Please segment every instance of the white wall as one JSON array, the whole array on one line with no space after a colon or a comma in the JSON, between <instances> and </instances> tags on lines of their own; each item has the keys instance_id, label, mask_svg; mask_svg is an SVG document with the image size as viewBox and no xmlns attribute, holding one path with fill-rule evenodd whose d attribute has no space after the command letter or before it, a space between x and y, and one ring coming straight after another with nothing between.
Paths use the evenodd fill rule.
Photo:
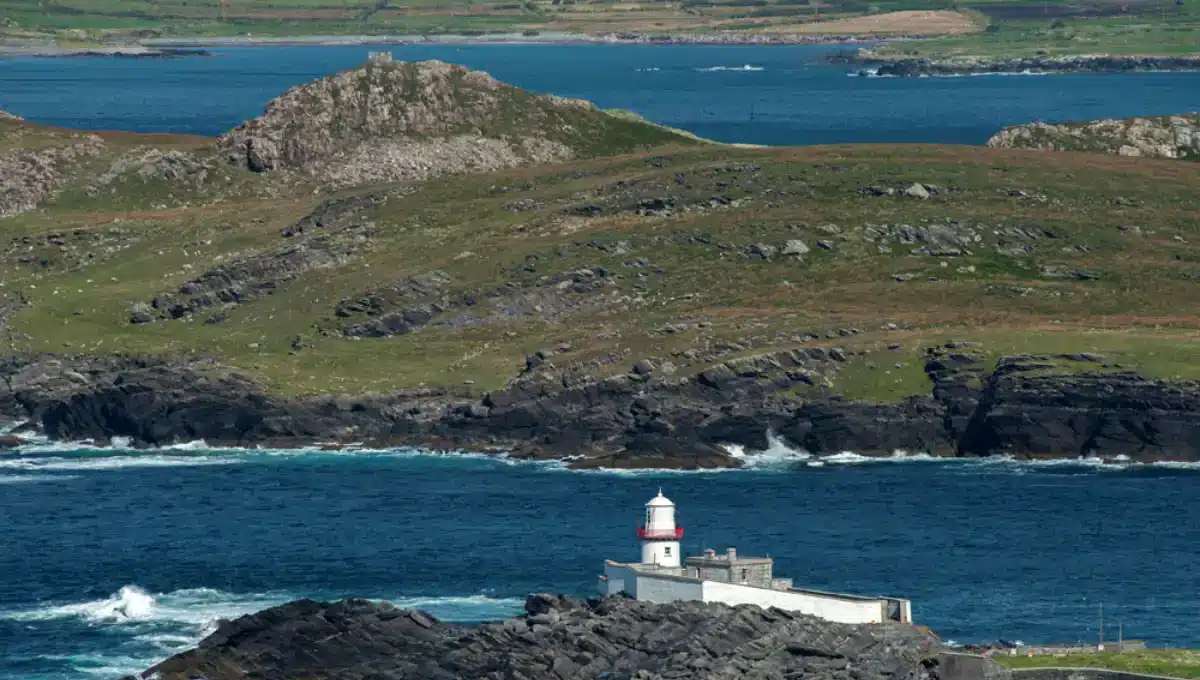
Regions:
<instances>
[{"instance_id":1,"label":"white wall","mask_svg":"<svg viewBox=\"0 0 1200 680\"><path fill-rule=\"evenodd\" d=\"M679 542L675 541L643 540L642 545L642 554L641 563L646 564L653 564L668 567L681 567L680 554L681 548Z\"/></svg>"},{"instance_id":2,"label":"white wall","mask_svg":"<svg viewBox=\"0 0 1200 680\"><path fill-rule=\"evenodd\" d=\"M702 590L702 599L707 602L722 602L728 604L753 604L762 607L772 607L813 615L831 621L845 623L870 623L884 620L884 603L880 600L852 600L797 592L779 591L704 580Z\"/></svg>"},{"instance_id":3,"label":"white wall","mask_svg":"<svg viewBox=\"0 0 1200 680\"><path fill-rule=\"evenodd\" d=\"M699 581L641 575L636 575L636 600L662 603L683 600L703 600L703 584Z\"/></svg>"}]
</instances>

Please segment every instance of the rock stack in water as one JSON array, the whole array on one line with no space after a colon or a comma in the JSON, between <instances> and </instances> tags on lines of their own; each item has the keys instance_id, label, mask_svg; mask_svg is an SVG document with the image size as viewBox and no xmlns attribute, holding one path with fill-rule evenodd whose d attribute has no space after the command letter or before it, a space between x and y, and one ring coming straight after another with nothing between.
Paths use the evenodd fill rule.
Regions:
<instances>
[{"instance_id":1,"label":"rock stack in water","mask_svg":"<svg viewBox=\"0 0 1200 680\"><path fill-rule=\"evenodd\" d=\"M694 680L803 678L807 680L938 680L938 638L924 629L907 624L845 625L773 609L692 602L655 604L618 597L581 601L560 596L534 595L526 602L526 614L509 620L466 627L446 624L425 613L360 599L329 603L301 600L224 623L196 649L176 656L143 672L139 678L230 680L251 677L267 680L302 678L313 680L407 679L438 680L500 679L527 680L581 680L595 678L654 680L672 678Z\"/></svg>"}]
</instances>

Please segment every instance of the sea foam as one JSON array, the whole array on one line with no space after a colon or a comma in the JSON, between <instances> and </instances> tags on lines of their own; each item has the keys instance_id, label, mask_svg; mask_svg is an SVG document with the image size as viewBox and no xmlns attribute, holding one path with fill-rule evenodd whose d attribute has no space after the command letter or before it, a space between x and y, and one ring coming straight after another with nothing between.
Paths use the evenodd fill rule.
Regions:
<instances>
[{"instance_id":1,"label":"sea foam","mask_svg":"<svg viewBox=\"0 0 1200 680\"><path fill-rule=\"evenodd\" d=\"M724 72L728 71L739 72L753 72L764 71L765 67L748 64L738 66L718 66L699 68L694 69L699 72Z\"/></svg>"}]
</instances>

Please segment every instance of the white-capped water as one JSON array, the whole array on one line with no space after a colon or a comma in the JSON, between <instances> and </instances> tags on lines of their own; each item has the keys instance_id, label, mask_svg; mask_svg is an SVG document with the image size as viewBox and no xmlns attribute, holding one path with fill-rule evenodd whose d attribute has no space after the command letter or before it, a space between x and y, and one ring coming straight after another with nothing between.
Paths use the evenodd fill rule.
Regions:
<instances>
[{"instance_id":1,"label":"white-capped water","mask_svg":"<svg viewBox=\"0 0 1200 680\"><path fill-rule=\"evenodd\" d=\"M67 663L78 672L107 677L136 673L170 656L192 648L203 638L214 631L220 619L231 619L305 596L335 600L341 595L276 593L236 594L210 588L190 588L161 593L151 593L137 585L126 585L107 598L67 603L50 603L34 608L0 611L0 620L20 622L35 630L41 625L59 625L73 621L88 628L105 630L113 636L113 643L108 651L67 656L47 655L43 659ZM524 600L515 598L498 598L483 594L457 596L394 597L387 600L400 607L423 610L442 620L450 622L471 622L507 618L521 612Z\"/></svg>"},{"instance_id":2,"label":"white-capped water","mask_svg":"<svg viewBox=\"0 0 1200 680\"><path fill-rule=\"evenodd\" d=\"M700 68L694 69L699 72L755 72L764 71L765 67L748 64L744 64L739 66L716 66Z\"/></svg>"}]
</instances>

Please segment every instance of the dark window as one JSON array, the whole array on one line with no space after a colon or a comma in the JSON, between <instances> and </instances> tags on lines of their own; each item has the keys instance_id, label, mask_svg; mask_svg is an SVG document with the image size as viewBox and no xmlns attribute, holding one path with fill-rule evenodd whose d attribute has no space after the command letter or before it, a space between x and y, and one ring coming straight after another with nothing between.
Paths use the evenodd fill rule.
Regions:
<instances>
[{"instance_id":1,"label":"dark window","mask_svg":"<svg viewBox=\"0 0 1200 680\"><path fill-rule=\"evenodd\" d=\"M741 573L741 579L744 581L748 580L747 579L747 570L742 568Z\"/></svg>"},{"instance_id":2,"label":"dark window","mask_svg":"<svg viewBox=\"0 0 1200 680\"><path fill-rule=\"evenodd\" d=\"M664 549L664 556L669 557L671 556L671 549L669 546L665 546Z\"/></svg>"}]
</instances>

